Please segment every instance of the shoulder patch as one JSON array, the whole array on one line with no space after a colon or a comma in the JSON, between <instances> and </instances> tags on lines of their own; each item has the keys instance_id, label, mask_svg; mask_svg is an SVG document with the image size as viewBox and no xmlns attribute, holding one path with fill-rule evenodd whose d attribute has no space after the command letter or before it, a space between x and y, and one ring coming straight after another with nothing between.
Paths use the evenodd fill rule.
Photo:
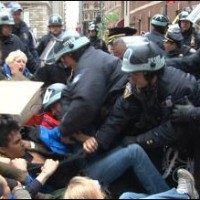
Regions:
<instances>
[{"instance_id":1,"label":"shoulder patch","mask_svg":"<svg viewBox=\"0 0 200 200\"><path fill-rule=\"evenodd\" d=\"M128 82L126 85L125 92L124 90L123 98L125 99L131 96L133 93L132 94L131 84Z\"/></svg>"},{"instance_id":2,"label":"shoulder patch","mask_svg":"<svg viewBox=\"0 0 200 200\"><path fill-rule=\"evenodd\" d=\"M28 34L27 33L23 33L22 36L25 40L28 40Z\"/></svg>"}]
</instances>

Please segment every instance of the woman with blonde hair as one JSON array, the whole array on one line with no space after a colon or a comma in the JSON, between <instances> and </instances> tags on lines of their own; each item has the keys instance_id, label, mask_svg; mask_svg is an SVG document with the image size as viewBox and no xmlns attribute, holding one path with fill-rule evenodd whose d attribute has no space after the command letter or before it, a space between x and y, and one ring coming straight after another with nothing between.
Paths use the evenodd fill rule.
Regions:
<instances>
[{"instance_id":1,"label":"woman with blonde hair","mask_svg":"<svg viewBox=\"0 0 200 200\"><path fill-rule=\"evenodd\" d=\"M5 64L3 66L3 72L7 79L11 79L16 76L21 77L23 76L29 79L32 79L33 77L33 76L30 72L26 67L27 61L27 56L20 50L16 50L18 51L14 51L9 54L5 61Z\"/></svg>"},{"instance_id":2,"label":"woman with blonde hair","mask_svg":"<svg viewBox=\"0 0 200 200\"><path fill-rule=\"evenodd\" d=\"M90 179L91 178L85 177L75 176L77 177L72 178L69 184L65 193L64 199L105 199L106 195L105 194L102 190L100 185L98 181Z\"/></svg>"}]
</instances>

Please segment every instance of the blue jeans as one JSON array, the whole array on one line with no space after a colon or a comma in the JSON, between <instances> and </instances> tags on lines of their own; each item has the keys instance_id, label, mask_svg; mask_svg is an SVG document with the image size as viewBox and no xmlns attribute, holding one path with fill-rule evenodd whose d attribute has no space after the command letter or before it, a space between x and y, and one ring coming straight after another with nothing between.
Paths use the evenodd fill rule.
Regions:
<instances>
[{"instance_id":1,"label":"blue jeans","mask_svg":"<svg viewBox=\"0 0 200 200\"><path fill-rule=\"evenodd\" d=\"M148 194L153 194L162 192L166 191L170 189L151 161L146 153L140 146L136 144L132 144L125 148L119 148L115 150L110 153L105 157L93 163L84 170L85 175L93 179L97 179L102 183L109 185L119 178L124 174L126 170L132 167L133 171Z\"/></svg>"},{"instance_id":2,"label":"blue jeans","mask_svg":"<svg viewBox=\"0 0 200 200\"><path fill-rule=\"evenodd\" d=\"M150 195L150 196L144 194L130 193L125 193L121 195L119 199L190 199L188 195L186 194L182 194L178 193L176 189L172 189L168 191L163 193L159 193L154 195Z\"/></svg>"}]
</instances>

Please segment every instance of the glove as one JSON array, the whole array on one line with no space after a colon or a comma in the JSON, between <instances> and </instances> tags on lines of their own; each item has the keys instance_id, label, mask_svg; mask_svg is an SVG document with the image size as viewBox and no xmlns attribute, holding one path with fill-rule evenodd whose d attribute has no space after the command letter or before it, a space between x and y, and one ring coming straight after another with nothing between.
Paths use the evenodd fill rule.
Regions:
<instances>
[{"instance_id":1,"label":"glove","mask_svg":"<svg viewBox=\"0 0 200 200\"><path fill-rule=\"evenodd\" d=\"M190 119L191 114L193 109L195 108L191 102L187 99L186 101L186 105L176 105L173 110L172 113L172 121L175 122L188 122Z\"/></svg>"},{"instance_id":2,"label":"glove","mask_svg":"<svg viewBox=\"0 0 200 200\"><path fill-rule=\"evenodd\" d=\"M137 137L132 136L128 136L124 138L122 142L122 146L125 147L126 147L131 144L136 143L137 143Z\"/></svg>"}]
</instances>

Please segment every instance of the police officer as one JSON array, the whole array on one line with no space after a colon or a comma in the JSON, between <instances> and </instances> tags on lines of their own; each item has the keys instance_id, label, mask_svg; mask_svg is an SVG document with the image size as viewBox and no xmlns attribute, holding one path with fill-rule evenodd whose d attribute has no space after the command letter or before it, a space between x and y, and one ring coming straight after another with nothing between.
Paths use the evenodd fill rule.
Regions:
<instances>
[{"instance_id":1,"label":"police officer","mask_svg":"<svg viewBox=\"0 0 200 200\"><path fill-rule=\"evenodd\" d=\"M115 145L120 144L125 134L133 134L134 137L126 137L123 144L137 143L148 149L163 147L166 145L171 145L178 141L181 137L185 128L183 125L174 124L171 120L171 110L173 105L185 101L186 94L195 105L200 105L199 96L199 85L194 77L172 67L165 67L165 60L163 55L157 53L154 42L145 41L140 44L134 44L127 49L124 55L122 70L127 73L128 73L130 78L123 96L118 99L113 110L103 125L97 132L95 137L88 141L88 146L92 147L90 152L93 152L99 148L104 149L108 149Z\"/></svg>"},{"instance_id":2,"label":"police officer","mask_svg":"<svg viewBox=\"0 0 200 200\"><path fill-rule=\"evenodd\" d=\"M168 30L165 36L164 43L164 45L166 53L166 57L168 58L181 57L188 56L196 52L197 51L189 46L182 44L183 38L180 28L176 25L171 25Z\"/></svg>"},{"instance_id":3,"label":"police officer","mask_svg":"<svg viewBox=\"0 0 200 200\"><path fill-rule=\"evenodd\" d=\"M145 33L145 38L146 37L151 41L158 45L160 48L164 50L164 46L163 43L164 37L167 31L169 23L170 23L169 19L164 15L161 14L157 14L153 16L151 20L152 30L152 31L146 34Z\"/></svg>"},{"instance_id":4,"label":"police officer","mask_svg":"<svg viewBox=\"0 0 200 200\"><path fill-rule=\"evenodd\" d=\"M18 50L20 50L25 53L28 59L27 66L28 69L33 73L35 72L38 66L35 61L27 46L23 44L23 43L20 39L20 38L13 34L12 33L14 22L13 18L10 13L6 11L2 11L1 13L0 11L0 42L2 51L1 60L1 64L4 64L5 62L6 57L8 56L10 52Z\"/></svg>"},{"instance_id":5,"label":"police officer","mask_svg":"<svg viewBox=\"0 0 200 200\"><path fill-rule=\"evenodd\" d=\"M98 38L98 28L97 24L96 24L93 22L92 21L89 25L88 30L88 36L90 40L92 47L93 45L96 49L100 49L104 51L104 52L108 52L108 49L106 45L105 41L101 40L103 39Z\"/></svg>"},{"instance_id":6,"label":"police officer","mask_svg":"<svg viewBox=\"0 0 200 200\"><path fill-rule=\"evenodd\" d=\"M38 51L39 56L41 56L46 47L51 40L52 39L55 37L57 38L62 32L63 21L61 17L57 14L53 15L49 18L49 25L48 23L49 32L48 34L42 37L39 43L37 49L37 53Z\"/></svg>"},{"instance_id":7,"label":"police officer","mask_svg":"<svg viewBox=\"0 0 200 200\"><path fill-rule=\"evenodd\" d=\"M13 33L19 37L22 41L29 49L30 52L34 58L36 63L37 63L38 67L40 66L40 59L36 50L35 42L35 38L33 38L33 36L30 31L27 25L23 20L22 18L22 14L23 10L20 4L16 2L10 2L7 7L9 8L13 17L15 23L13 27Z\"/></svg>"},{"instance_id":8,"label":"police officer","mask_svg":"<svg viewBox=\"0 0 200 200\"><path fill-rule=\"evenodd\" d=\"M66 31L59 39L50 53L48 59L51 63L60 60L67 66L72 68L72 74L68 81L66 91L64 89L62 102L63 110L63 117L59 127L62 135L65 136L69 135L81 129L87 129L92 135L92 129L91 122L95 127L99 126L106 117L117 97L122 91L127 81L127 76L120 70L121 66L121 61L117 58L90 45L89 39L85 36L80 36L77 32L71 31Z\"/></svg>"},{"instance_id":9,"label":"police officer","mask_svg":"<svg viewBox=\"0 0 200 200\"><path fill-rule=\"evenodd\" d=\"M189 18L189 13L186 11L182 11L180 14L179 18L179 22L178 23L181 29L182 33L184 40L183 38L183 43L197 50L200 46L200 34L196 32L194 26L193 28L193 23Z\"/></svg>"}]
</instances>

